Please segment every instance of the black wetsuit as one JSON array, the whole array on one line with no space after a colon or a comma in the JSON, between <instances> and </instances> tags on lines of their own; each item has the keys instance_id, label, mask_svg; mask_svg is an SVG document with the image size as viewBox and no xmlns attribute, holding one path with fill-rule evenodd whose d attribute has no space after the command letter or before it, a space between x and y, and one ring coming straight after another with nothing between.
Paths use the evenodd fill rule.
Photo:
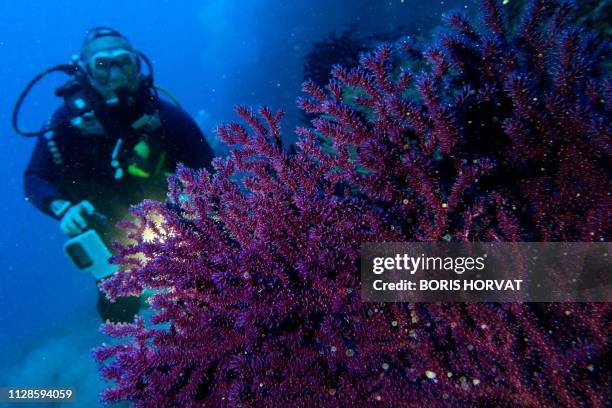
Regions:
<instances>
[{"instance_id":1,"label":"black wetsuit","mask_svg":"<svg viewBox=\"0 0 612 408\"><path fill-rule=\"evenodd\" d=\"M108 225L114 225L118 220L126 218L128 207L147 198L164 200L167 192L167 175L175 171L178 161L192 168L206 167L211 170L212 151L199 128L187 112L161 99L155 104L159 119L157 128L134 130L131 125L141 117L143 113L138 106L113 110L104 122L106 131L104 135L89 135L82 132L69 121L69 109L64 105L55 112L52 121L60 126L51 133L39 138L24 176L25 197L44 213L56 218L50 208L50 203L57 199L67 200L74 204L84 200L90 201L98 212L108 217ZM123 298L124 302L111 304L101 295L98 301L98 309L103 319L109 318L116 321L131 320L132 315L138 311L137 299ZM105 231L106 239L118 232L110 227L111 232Z\"/></svg>"},{"instance_id":2,"label":"black wetsuit","mask_svg":"<svg viewBox=\"0 0 612 408\"><path fill-rule=\"evenodd\" d=\"M144 198L164 199L166 191L166 174L174 171L178 162L194 168L210 167L213 153L198 127L188 114L174 105L162 100L158 103L161 126L150 132L134 131L128 125L114 130L116 134L94 135L83 134L67 120L69 112L65 105L58 109L53 118L53 123L61 123L49 140L44 135L39 138L24 176L25 197L42 211L54 217L49 206L54 199L65 199L75 204L82 200L88 200L103 214L114 219L122 217L129 205L140 201ZM116 179L117 168L112 166L112 156L120 137L122 141L117 157L123 176ZM149 157L143 158L135 146L145 142ZM53 143L57 151L57 163L52 153ZM130 173L129 166L135 166L139 171ZM117 118L117 123L121 123L121 118Z\"/></svg>"}]
</instances>

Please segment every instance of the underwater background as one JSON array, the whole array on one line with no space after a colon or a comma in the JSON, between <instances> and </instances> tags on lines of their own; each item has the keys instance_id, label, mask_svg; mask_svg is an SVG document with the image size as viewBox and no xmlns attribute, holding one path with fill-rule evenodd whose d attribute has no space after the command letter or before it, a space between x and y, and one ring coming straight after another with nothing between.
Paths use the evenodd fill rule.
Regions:
<instances>
[{"instance_id":1,"label":"underwater background","mask_svg":"<svg viewBox=\"0 0 612 408\"><path fill-rule=\"evenodd\" d=\"M78 406L97 406L104 385L92 356L99 362L118 357L101 371L104 377L119 379L117 388L105 392L106 401L132 399L147 407L196 401L271 406L303 398L313 406L362 405L373 401L388 407L409 396L416 402L488 403L559 406L605 406L612 376L604 361L609 353L610 304L387 304L372 308L360 300L354 266L359 242L415 240L574 241L607 241L610 231L610 89L609 71L610 1L577 1L578 20L563 0L527 0L439 1L396 0L337 2L208 1L0 2L0 76L4 90L0 112L3 226L0 241L0 387L75 387ZM154 64L156 83L171 91L194 118L219 156L226 153L212 129L242 116L251 129L226 126L219 132L230 145L244 144L211 185L183 168L173 186L172 206L144 205L140 215L160 214L171 235L118 250L123 263L141 248L147 264L132 283L111 278L104 285L111 296L154 285L172 289L152 302L167 309L156 317L173 325L157 339L159 348L142 346L156 334L140 325L104 329L115 337L135 335L139 340L124 348L103 344L111 341L99 331L94 279L75 270L61 250L65 240L56 223L23 199L22 176L35 141L17 136L10 126L13 104L28 81L46 67L66 62L79 50L86 29L104 24L124 33ZM19 120L25 130L36 130L61 103L52 91L66 79L54 74L29 93ZM188 207L198 200L238 209L246 202L227 180L235 176L233 168L258 174L244 185L254 193L241 209L213 217ZM324 151L329 145L313 143L315 132L354 152L359 168ZM269 135L248 110L232 111L235 104L286 110L278 132L270 110L258 111L271 128ZM300 134L301 154L277 149L281 133L286 148L295 140L294 126L307 124ZM321 89L334 62L361 70L336 69L328 90ZM387 40L397 47L382 47L360 61L359 54ZM571 26L574 22L599 34L592 40ZM522 25L503 25L503 15L516 19L524 8ZM295 105L304 78L314 79L303 87L308 95ZM271 166L285 184L269 179ZM333 190L346 181L354 190ZM181 188L192 196L180 203ZM284 280L281 271L301 278ZM140 365L143 348L150 358ZM470 18L484 14L484 22ZM454 9L468 17L449 14ZM396 61L395 52L406 54Z\"/></svg>"},{"instance_id":2,"label":"underwater background","mask_svg":"<svg viewBox=\"0 0 612 408\"><path fill-rule=\"evenodd\" d=\"M94 26L110 26L122 33L153 62L156 83L172 92L198 123L213 146L219 148L212 130L218 124L235 119L233 107L237 104L285 109L284 134L292 142L294 126L304 119L295 104L303 79L307 55L313 51L313 44L323 42L334 31L337 37L350 31L350 38L364 39L367 48L374 47L378 38L397 37L399 33L428 37L441 21L442 14L453 9L471 12L476 2L451 0L426 2L417 0L357 1L161 1L20 1L0 0L0 76L3 97L0 101L0 170L3 183L0 204L3 214L0 242L0 386L76 386L78 402L71 406L95 406L103 386L89 351L106 339L98 330L100 322L95 309L96 290L93 278L77 272L63 253L61 247L65 239L56 222L38 211L23 198L22 177L35 141L20 137L11 129L11 116L14 102L30 79L45 68L68 61L80 48L85 31ZM22 109L20 123L25 129L34 130L59 106L60 99L53 95L53 89L66 79L55 75L41 83L31 92Z\"/></svg>"}]
</instances>

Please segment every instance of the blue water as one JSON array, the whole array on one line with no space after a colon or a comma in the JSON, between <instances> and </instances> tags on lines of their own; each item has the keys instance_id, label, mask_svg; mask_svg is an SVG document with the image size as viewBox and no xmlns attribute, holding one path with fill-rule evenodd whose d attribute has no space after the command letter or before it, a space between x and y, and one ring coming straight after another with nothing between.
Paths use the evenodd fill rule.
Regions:
<instances>
[{"instance_id":1,"label":"blue water","mask_svg":"<svg viewBox=\"0 0 612 408\"><path fill-rule=\"evenodd\" d=\"M215 124L234 119L232 109L235 104L264 105L287 110L284 126L286 140L292 141L291 131L300 118L294 102L299 94L304 56L314 43L334 30L340 33L352 26L362 36L409 24L427 33L451 7L472 10L473 0L424 2L420 0L362 1L222 1L164 0L44 1L0 0L0 7L0 170L3 183L0 204L2 219L0 233L0 386L71 385L70 381L78 381L82 398L77 405L91 407L101 386L88 350L104 340L97 331L99 320L95 309L96 291L93 278L75 271L60 249L64 239L55 221L39 212L22 197L22 176L35 140L19 137L13 132L10 122L13 104L25 84L45 67L69 61L71 55L78 52L85 31L92 26L107 25L116 28L130 39L134 46L144 52L154 64L157 83L172 91L210 138ZM37 128L61 102L52 95L53 85L60 84L62 77L53 77L33 91L24 108L22 123L30 130Z\"/></svg>"}]
</instances>

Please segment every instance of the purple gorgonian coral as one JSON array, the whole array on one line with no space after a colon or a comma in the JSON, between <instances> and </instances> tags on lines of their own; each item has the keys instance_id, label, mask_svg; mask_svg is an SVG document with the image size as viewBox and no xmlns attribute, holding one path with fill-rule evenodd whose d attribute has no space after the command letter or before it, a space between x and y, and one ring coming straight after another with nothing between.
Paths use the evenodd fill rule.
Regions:
<instances>
[{"instance_id":1,"label":"purple gorgonian coral","mask_svg":"<svg viewBox=\"0 0 612 408\"><path fill-rule=\"evenodd\" d=\"M610 82L602 68L609 49L570 22L571 6L553 1L533 1L516 27L507 27L502 7L496 0L482 1L482 22L476 24L456 13L446 17L447 30L423 53L406 42L383 46L361 58L360 65L349 70L336 66L325 89L306 81L300 107L314 117L309 128L298 128L298 145L288 150L283 147L279 124L282 114L262 107L257 113L242 107L236 110L247 126L236 123L221 126L217 133L231 147L231 155L214 161L215 174L180 167L172 180L167 203L146 201L132 210L135 220L122 223L134 244L117 246L115 259L124 269L101 285L109 297L139 294L145 287L160 291L150 299L154 314L150 325L138 316L133 324L105 324L102 329L112 337L132 339L126 343L99 346L94 352L103 377L116 382L102 394L104 402L131 400L139 407L180 406L393 406L398 405L605 406L611 376L605 363L610 325L610 307L604 303L579 304L515 303L363 303L360 298L359 249L362 242L406 241L606 241L609 232Z\"/></svg>"}]
</instances>

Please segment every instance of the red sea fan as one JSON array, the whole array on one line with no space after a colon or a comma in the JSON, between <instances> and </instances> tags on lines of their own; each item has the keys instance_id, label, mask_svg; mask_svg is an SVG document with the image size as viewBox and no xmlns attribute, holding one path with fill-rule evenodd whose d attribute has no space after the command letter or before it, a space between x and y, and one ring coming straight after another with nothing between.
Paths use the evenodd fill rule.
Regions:
<instances>
[{"instance_id":1,"label":"red sea fan","mask_svg":"<svg viewBox=\"0 0 612 408\"><path fill-rule=\"evenodd\" d=\"M446 18L449 29L423 56L430 66L416 72L406 68L413 51L407 43L379 48L350 70L337 67L326 89L305 82L306 97L298 104L315 117L312 128L299 128L297 148L290 153L283 149L279 127L281 112L237 110L248 126L230 124L219 128L219 134L232 148L230 157L215 160L216 174L180 167L171 183L168 203L145 201L133 210L136 221L123 223L135 244L115 247L123 270L102 284L109 298L140 293L144 287L160 291L150 299L155 313L149 326L139 316L133 324L105 324L102 329L113 337L133 339L129 343L105 345L94 350L103 377L117 382L103 394L103 401L131 400L139 407L182 406L394 406L399 405L604 406L611 376L606 366L611 311L607 304L499 304L363 303L360 298L359 251L362 241L605 241L610 228L609 211L610 81L601 79L600 67L607 48L599 48L580 29L568 26L568 5L535 0L517 28L507 29L499 3L484 0L482 29L456 13Z\"/></svg>"}]
</instances>

